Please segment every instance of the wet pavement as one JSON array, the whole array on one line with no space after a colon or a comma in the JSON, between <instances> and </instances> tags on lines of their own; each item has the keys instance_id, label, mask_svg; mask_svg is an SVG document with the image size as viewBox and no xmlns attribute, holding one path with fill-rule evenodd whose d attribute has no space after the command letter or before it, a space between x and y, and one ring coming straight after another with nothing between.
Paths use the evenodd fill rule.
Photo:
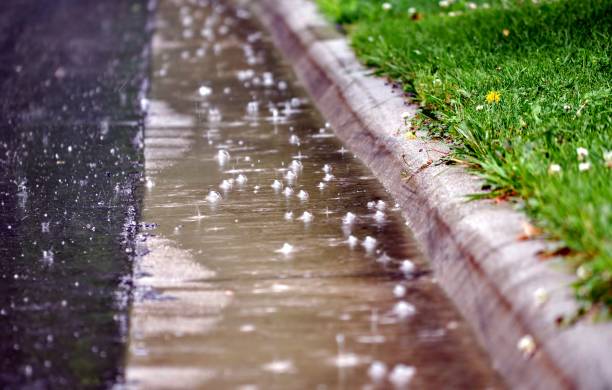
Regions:
<instances>
[{"instance_id":1,"label":"wet pavement","mask_svg":"<svg viewBox=\"0 0 612 390\"><path fill-rule=\"evenodd\" d=\"M133 241L139 210L139 181L142 170L142 114L139 95L143 94L148 67L146 23L148 19L147 3L139 0L103 2L88 0L3 0L0 4L0 389L103 388L112 386L122 374L132 265Z\"/></svg>"},{"instance_id":2,"label":"wet pavement","mask_svg":"<svg viewBox=\"0 0 612 390\"><path fill-rule=\"evenodd\" d=\"M265 34L246 10L233 8L225 2L175 0L160 2L156 15L156 33L153 40L153 73L145 135L145 187L140 238L135 272L135 297L131 310L126 376L128 388L239 388L245 389L340 388L410 388L489 389L503 387L468 328L437 284L395 205L369 171L337 141Z\"/></svg>"}]
</instances>

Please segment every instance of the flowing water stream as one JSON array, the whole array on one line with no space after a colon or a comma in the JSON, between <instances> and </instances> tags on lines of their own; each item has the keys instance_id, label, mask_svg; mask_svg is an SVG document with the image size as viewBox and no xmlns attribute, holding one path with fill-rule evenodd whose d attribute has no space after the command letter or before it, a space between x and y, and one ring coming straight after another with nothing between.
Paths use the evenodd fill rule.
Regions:
<instances>
[{"instance_id":1,"label":"flowing water stream","mask_svg":"<svg viewBox=\"0 0 612 390\"><path fill-rule=\"evenodd\" d=\"M340 145L268 38L246 10L234 8L226 2L173 0L160 2L156 17L157 29L153 44L153 75L145 137L146 194L144 199L142 256L135 270L136 295L131 313L131 326L126 377L129 388L240 388L244 389L341 388L397 388L466 389L502 388L501 383L465 323L438 286L393 201L367 169Z\"/></svg>"}]
</instances>

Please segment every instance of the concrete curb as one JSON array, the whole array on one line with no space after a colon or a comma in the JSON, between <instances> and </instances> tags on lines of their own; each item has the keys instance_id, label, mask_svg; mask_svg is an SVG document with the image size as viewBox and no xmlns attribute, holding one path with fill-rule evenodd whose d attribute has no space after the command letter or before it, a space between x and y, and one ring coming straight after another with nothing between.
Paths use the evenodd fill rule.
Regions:
<instances>
[{"instance_id":1,"label":"concrete curb","mask_svg":"<svg viewBox=\"0 0 612 390\"><path fill-rule=\"evenodd\" d=\"M446 145L425 140L405 140L395 134L402 126L402 112L415 112L416 107L408 106L399 92L395 92L381 79L369 76L367 70L358 62L346 41L318 13L314 4L306 0L261 0L254 2L244 2L259 18L293 66L298 76L322 113L332 125L338 136L373 172L402 207L403 213L432 263L432 267L440 284L454 301L491 357L494 365L511 387L526 389L556 389L565 388L612 389L612 329L611 324L593 324L585 321L568 328L560 328L554 323L558 317L574 312L577 306L568 287L573 279L558 260L543 262L537 259L537 253L545 248L545 242L537 240L519 241L526 217L508 207L496 205L489 201L466 202L466 195L480 192L482 183L459 167L439 164L444 152L449 149ZM545 289L549 298L543 303L537 303L533 295L537 289ZM532 352L528 341L519 349L521 339L534 341L535 348Z\"/></svg>"}]
</instances>

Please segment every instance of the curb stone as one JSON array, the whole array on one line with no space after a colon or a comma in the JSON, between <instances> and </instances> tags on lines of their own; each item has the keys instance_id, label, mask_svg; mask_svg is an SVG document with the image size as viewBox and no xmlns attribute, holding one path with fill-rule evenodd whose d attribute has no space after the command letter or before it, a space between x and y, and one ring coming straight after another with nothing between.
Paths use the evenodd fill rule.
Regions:
<instances>
[{"instance_id":1,"label":"curb stone","mask_svg":"<svg viewBox=\"0 0 612 390\"><path fill-rule=\"evenodd\" d=\"M546 248L546 242L539 240L519 241L527 218L507 205L501 206L485 200L467 202L466 196L481 191L482 182L459 167L442 164L441 159L450 147L441 143L423 139L405 140L400 136L404 111L414 115L418 107L407 104L400 91L392 90L382 79L374 77L359 63L346 41L318 12L314 3L307 0L261 0L254 2L243 1L255 14L292 65L298 77L342 142L367 165L399 204L408 223L429 259L439 283L457 306L490 356L494 365L510 387L525 389L612 389L612 324L583 321L564 329L556 325L557 318L574 313L577 308L570 286L574 278L559 259L542 262L536 255ZM539 305L533 295L538 288L547 291L547 300ZM529 343L521 349L518 344L527 336L535 342L535 349L531 352Z\"/></svg>"}]
</instances>

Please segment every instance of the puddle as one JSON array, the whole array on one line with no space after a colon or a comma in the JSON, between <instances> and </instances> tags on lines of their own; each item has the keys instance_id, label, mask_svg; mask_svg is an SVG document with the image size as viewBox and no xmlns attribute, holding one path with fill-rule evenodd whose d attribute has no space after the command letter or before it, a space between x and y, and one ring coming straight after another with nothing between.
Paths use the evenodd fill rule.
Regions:
<instances>
[{"instance_id":1,"label":"puddle","mask_svg":"<svg viewBox=\"0 0 612 390\"><path fill-rule=\"evenodd\" d=\"M150 112L145 134L147 188L144 200L143 220L158 226L145 232L148 253L143 256L136 271L137 298L132 309L127 376L129 386L148 388L363 388L403 387L430 388L502 388L498 378L462 320L439 288L395 205L371 173L338 142L268 38L246 10L237 10L222 2L190 2L177 0L160 2L157 16Z\"/></svg>"}]
</instances>

